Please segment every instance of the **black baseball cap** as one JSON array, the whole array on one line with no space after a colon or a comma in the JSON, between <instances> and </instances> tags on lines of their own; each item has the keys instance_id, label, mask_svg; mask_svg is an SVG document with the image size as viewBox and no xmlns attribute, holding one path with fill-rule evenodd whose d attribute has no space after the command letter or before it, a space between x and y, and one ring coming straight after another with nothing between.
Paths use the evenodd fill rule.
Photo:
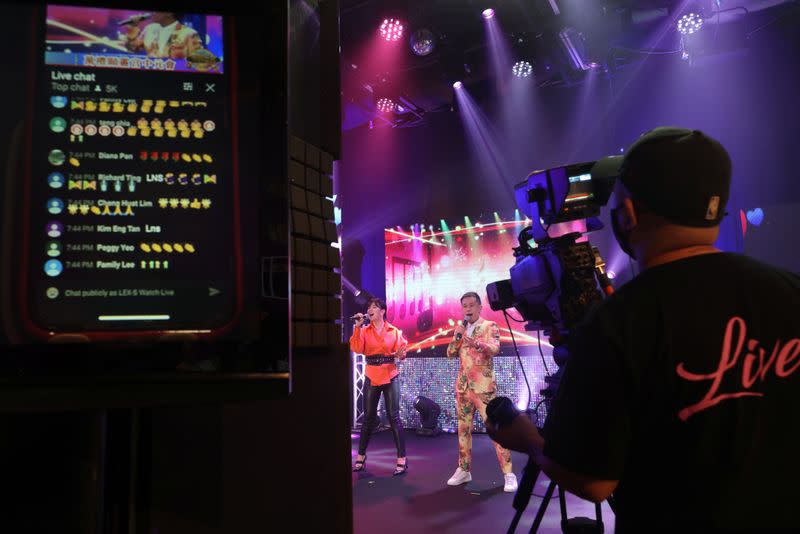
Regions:
<instances>
[{"instance_id":1,"label":"black baseball cap","mask_svg":"<svg viewBox=\"0 0 800 534\"><path fill-rule=\"evenodd\" d=\"M593 176L618 176L633 198L641 202L653 212L676 224L695 227L712 227L718 225L726 214L725 209L728 201L732 168L730 157L725 149L719 142L700 131L673 127L658 127L644 134L630 146L623 156L611 156L597 161L591 171Z\"/></svg>"}]
</instances>

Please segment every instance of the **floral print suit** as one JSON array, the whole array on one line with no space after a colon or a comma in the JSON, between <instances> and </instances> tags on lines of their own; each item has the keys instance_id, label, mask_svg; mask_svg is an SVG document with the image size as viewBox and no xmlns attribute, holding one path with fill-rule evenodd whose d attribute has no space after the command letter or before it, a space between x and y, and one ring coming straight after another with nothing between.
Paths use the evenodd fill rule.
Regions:
<instances>
[{"instance_id":1,"label":"floral print suit","mask_svg":"<svg viewBox=\"0 0 800 534\"><path fill-rule=\"evenodd\" d=\"M482 419L486 421L486 406L496 395L496 384L493 365L493 357L499 353L499 329L496 322L480 319L476 323L472 337L477 343L477 347L467 347L463 338L458 341L454 338L449 345L447 351L448 358L459 356L461 365L456 382L456 406L458 418L459 466L465 471L471 471L472 429L474 413L477 408ZM495 443L495 448L502 472L507 474L512 472L511 456L508 450Z\"/></svg>"}]
</instances>

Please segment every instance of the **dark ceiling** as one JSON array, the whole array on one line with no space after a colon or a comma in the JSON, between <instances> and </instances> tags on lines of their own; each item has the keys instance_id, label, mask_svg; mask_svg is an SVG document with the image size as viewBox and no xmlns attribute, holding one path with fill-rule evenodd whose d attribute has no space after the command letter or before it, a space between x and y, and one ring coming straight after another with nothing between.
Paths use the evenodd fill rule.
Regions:
<instances>
[{"instance_id":1,"label":"dark ceiling","mask_svg":"<svg viewBox=\"0 0 800 534\"><path fill-rule=\"evenodd\" d=\"M676 20L687 10L702 12L708 24L716 26L714 47L705 47L702 53L718 53L725 47L745 46L744 34L789 10L799 8L797 0L497 0L493 1L461 0L341 0L341 26L343 113L344 129L362 126L370 121L395 127L419 124L427 113L447 108L452 104L452 82L462 80L477 95L491 78L485 26L480 14L487 7L494 8L499 25L506 37L513 59L527 59L533 64L532 82L541 87L562 87L580 84L586 71L571 64L560 37L566 31L585 63L608 73L641 59L642 49L675 52L682 48L679 33L673 29L654 42L653 36L661 28L674 26ZM376 37L378 25L385 17L395 17L405 22L405 38L394 45L405 49L388 62L374 61L379 43ZM408 37L419 29L428 29L434 37L435 49L430 55L421 58L412 53ZM375 103L380 96L388 96L400 104L399 112L388 115L376 112Z\"/></svg>"}]
</instances>

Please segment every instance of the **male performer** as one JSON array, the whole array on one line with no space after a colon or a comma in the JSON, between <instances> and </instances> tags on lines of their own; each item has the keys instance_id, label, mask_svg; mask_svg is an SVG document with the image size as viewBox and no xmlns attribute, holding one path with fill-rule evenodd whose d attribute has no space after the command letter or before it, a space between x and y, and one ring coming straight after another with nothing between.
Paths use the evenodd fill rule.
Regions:
<instances>
[{"instance_id":1,"label":"male performer","mask_svg":"<svg viewBox=\"0 0 800 534\"><path fill-rule=\"evenodd\" d=\"M152 22L147 24L142 31L136 24L140 19L127 23L128 30L125 36L125 47L134 52L145 51L149 57L181 59L189 56L194 52L203 48L203 44L199 35L195 30L178 22L181 14L169 12L156 12L149 18Z\"/></svg>"},{"instance_id":2,"label":"male performer","mask_svg":"<svg viewBox=\"0 0 800 534\"><path fill-rule=\"evenodd\" d=\"M447 482L448 486L456 486L471 481L472 424L474 411L477 408L483 420L486 421L486 406L496 395L496 384L493 366L493 358L499 351L499 330L495 322L481 319L480 314L482 308L479 294L469 291L460 298L465 319L464 323L457 326L454 337L447 349L448 359L459 355L461 364L456 385L456 406L458 417L459 465L452 477ZM517 489L517 479L513 472L510 452L495 443L496 452L504 477L504 491L514 493Z\"/></svg>"}]
</instances>

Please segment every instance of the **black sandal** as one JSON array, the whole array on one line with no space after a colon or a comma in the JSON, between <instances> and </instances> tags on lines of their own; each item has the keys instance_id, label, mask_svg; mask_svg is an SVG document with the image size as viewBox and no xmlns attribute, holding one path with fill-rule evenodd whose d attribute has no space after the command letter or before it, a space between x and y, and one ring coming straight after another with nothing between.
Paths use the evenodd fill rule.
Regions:
<instances>
[{"instance_id":1,"label":"black sandal","mask_svg":"<svg viewBox=\"0 0 800 534\"><path fill-rule=\"evenodd\" d=\"M398 463L396 464L396 468L392 476L396 476L401 475L406 473L408 469L408 461L406 458L406 462L403 464Z\"/></svg>"},{"instance_id":2,"label":"black sandal","mask_svg":"<svg viewBox=\"0 0 800 534\"><path fill-rule=\"evenodd\" d=\"M364 459L362 460L356 460L354 467L352 469L353 472L356 472L361 471L365 469L366 461L366 455L364 455Z\"/></svg>"}]
</instances>

